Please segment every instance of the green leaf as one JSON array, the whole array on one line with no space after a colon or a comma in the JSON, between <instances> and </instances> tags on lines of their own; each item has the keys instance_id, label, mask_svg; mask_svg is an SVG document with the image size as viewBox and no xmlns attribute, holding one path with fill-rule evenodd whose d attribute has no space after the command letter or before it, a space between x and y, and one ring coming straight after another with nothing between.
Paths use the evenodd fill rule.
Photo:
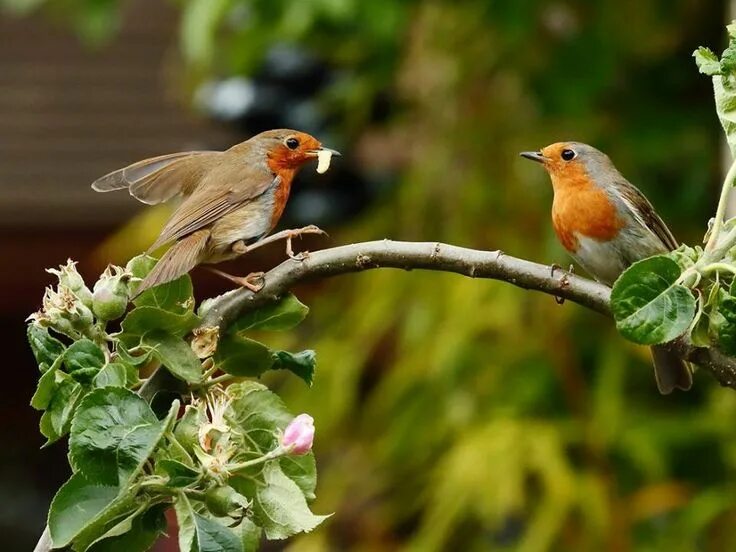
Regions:
<instances>
[{"instance_id":1,"label":"green leaf","mask_svg":"<svg viewBox=\"0 0 736 552\"><path fill-rule=\"evenodd\" d=\"M143 351L143 354L138 354L134 355L129 352L124 343L118 341L116 348L116 360L121 361L134 367L138 367L143 365L150 361L150 351ZM134 346L138 345L139 342L136 341Z\"/></svg>"},{"instance_id":2,"label":"green leaf","mask_svg":"<svg viewBox=\"0 0 736 552\"><path fill-rule=\"evenodd\" d=\"M201 515L195 512L194 517L195 522L198 548L198 552L243 552L241 540L229 529L216 521Z\"/></svg>"},{"instance_id":3,"label":"green leaf","mask_svg":"<svg viewBox=\"0 0 736 552\"><path fill-rule=\"evenodd\" d=\"M88 552L144 552L149 550L160 536L165 534L167 525L164 513L167 505L163 504L149 507L145 503L141 508L108 530L103 536L96 540L88 550ZM148 507L141 515L139 511Z\"/></svg>"},{"instance_id":4,"label":"green leaf","mask_svg":"<svg viewBox=\"0 0 736 552\"><path fill-rule=\"evenodd\" d=\"M179 552L198 552L197 543L196 524L194 518L194 511L189 500L185 494L180 491L174 503L174 507L177 519Z\"/></svg>"},{"instance_id":5,"label":"green leaf","mask_svg":"<svg viewBox=\"0 0 736 552\"><path fill-rule=\"evenodd\" d=\"M118 487L114 485L103 485L91 483L80 473L76 473L59 489L52 502L49 513L48 524L54 548L58 548L69 545L76 536L93 521L95 517L111 505L118 495Z\"/></svg>"},{"instance_id":6,"label":"green leaf","mask_svg":"<svg viewBox=\"0 0 736 552\"><path fill-rule=\"evenodd\" d=\"M175 460L167 459L163 459L156 462L156 469L166 474L169 478L166 486L173 487L184 487L194 483L200 478L200 473L183 463Z\"/></svg>"},{"instance_id":7,"label":"green leaf","mask_svg":"<svg viewBox=\"0 0 736 552\"><path fill-rule=\"evenodd\" d=\"M71 425L73 415L84 392L83 387L70 376L59 369L55 371L56 389L40 421L40 431L47 439L46 447L68 433Z\"/></svg>"},{"instance_id":8,"label":"green leaf","mask_svg":"<svg viewBox=\"0 0 736 552\"><path fill-rule=\"evenodd\" d=\"M30 405L37 410L45 410L49 405L57 388L57 383L56 381L58 369L53 367L43 374L39 380L36 390L31 400Z\"/></svg>"},{"instance_id":9,"label":"green leaf","mask_svg":"<svg viewBox=\"0 0 736 552\"><path fill-rule=\"evenodd\" d=\"M189 383L199 383L202 376L202 367L201 363L187 342L180 338L165 331L155 331L147 334L141 339L141 345L152 352L153 356L159 360L174 376Z\"/></svg>"},{"instance_id":10,"label":"green leaf","mask_svg":"<svg viewBox=\"0 0 736 552\"><path fill-rule=\"evenodd\" d=\"M78 381L84 384L90 383L105 364L105 356L101 348L89 339L83 338L73 343L66 351L64 355L64 364L67 368L67 372Z\"/></svg>"},{"instance_id":11,"label":"green leaf","mask_svg":"<svg viewBox=\"0 0 736 552\"><path fill-rule=\"evenodd\" d=\"M287 455L279 458L279 463L283 472L298 485L308 502L316 498L315 493L317 481L316 462L313 454L311 451L306 454L300 455Z\"/></svg>"},{"instance_id":12,"label":"green leaf","mask_svg":"<svg viewBox=\"0 0 736 552\"><path fill-rule=\"evenodd\" d=\"M650 345L668 342L683 334L689 328L695 313L696 302L690 289L675 283L682 272L677 263L665 256L656 256L635 263L624 272L615 283L611 295L611 308L619 332L628 339L636 343Z\"/></svg>"},{"instance_id":13,"label":"green leaf","mask_svg":"<svg viewBox=\"0 0 736 552\"><path fill-rule=\"evenodd\" d=\"M254 381L247 381L231 385L226 389L231 399L230 405L226 412L226 418L231 427L238 427L241 432L247 434L250 441L259 447L259 452L265 453L273 449L277 443L277 430L283 430L293 418L280 398L266 387Z\"/></svg>"},{"instance_id":14,"label":"green leaf","mask_svg":"<svg viewBox=\"0 0 736 552\"><path fill-rule=\"evenodd\" d=\"M134 299L133 303L136 307L149 306L177 314L182 314L192 311L194 304L192 283L190 275L186 274L172 281L150 288ZM143 256L134 263L132 273L139 278L143 278L150 272L157 262L153 257ZM137 283L130 287L135 291L140 284Z\"/></svg>"},{"instance_id":15,"label":"green leaf","mask_svg":"<svg viewBox=\"0 0 736 552\"><path fill-rule=\"evenodd\" d=\"M142 306L131 310L121 324L122 333L117 336L126 346L131 347L137 345L139 338L153 331L163 331L179 337L185 336L200 323L200 319L192 312L188 312L181 314L175 314L159 308L150 306Z\"/></svg>"},{"instance_id":16,"label":"green leaf","mask_svg":"<svg viewBox=\"0 0 736 552\"><path fill-rule=\"evenodd\" d=\"M69 445L69 459L74 470L82 473L90 481L102 484L123 486L136 473L151 454L162 437L169 421L159 422L147 403L132 391L117 387L106 387L90 392L82 401L72 424ZM175 412L169 416L175 416Z\"/></svg>"},{"instance_id":17,"label":"green leaf","mask_svg":"<svg viewBox=\"0 0 736 552\"><path fill-rule=\"evenodd\" d=\"M700 73L710 76L719 75L721 74L721 65L719 60L715 53L708 48L704 47L699 47L693 54Z\"/></svg>"},{"instance_id":18,"label":"green leaf","mask_svg":"<svg viewBox=\"0 0 736 552\"><path fill-rule=\"evenodd\" d=\"M126 265L125 271L131 274L136 278L143 280L156 265L157 259L144 253L130 259ZM136 288L131 290L133 293L137 289L137 285Z\"/></svg>"},{"instance_id":19,"label":"green leaf","mask_svg":"<svg viewBox=\"0 0 736 552\"><path fill-rule=\"evenodd\" d=\"M300 532L309 532L330 516L315 515L311 512L301 490L294 481L285 475L277 463L271 462L265 464L262 471L263 483L257 485L253 506L255 521L262 526L267 539L284 539ZM233 486L248 480L239 477L232 477ZM247 497L247 488L252 484L248 481L245 493Z\"/></svg>"},{"instance_id":20,"label":"green leaf","mask_svg":"<svg viewBox=\"0 0 736 552\"><path fill-rule=\"evenodd\" d=\"M305 350L298 353L292 353L285 351L276 351L274 354L275 363L272 369L285 369L292 372L303 380L310 388L313 382L316 365L316 353L312 350Z\"/></svg>"},{"instance_id":21,"label":"green leaf","mask_svg":"<svg viewBox=\"0 0 736 552\"><path fill-rule=\"evenodd\" d=\"M736 89L728 84L728 77L715 76L713 79L716 109L719 120L726 135L727 142L732 154L736 156Z\"/></svg>"},{"instance_id":22,"label":"green leaf","mask_svg":"<svg viewBox=\"0 0 736 552\"><path fill-rule=\"evenodd\" d=\"M110 386L115 387L125 387L128 382L128 369L125 364L113 362L104 366L95 377L92 383L94 387L98 388Z\"/></svg>"},{"instance_id":23,"label":"green leaf","mask_svg":"<svg viewBox=\"0 0 736 552\"><path fill-rule=\"evenodd\" d=\"M721 322L718 327L718 343L725 353L732 355L736 355L736 298L730 295L720 301L718 312L722 315Z\"/></svg>"},{"instance_id":24,"label":"green leaf","mask_svg":"<svg viewBox=\"0 0 736 552\"><path fill-rule=\"evenodd\" d=\"M183 414L176 424L174 431L174 435L177 440L187 451L191 452L194 446L199 446L199 428L202 424L207 423L206 417L203 411L199 408L191 405L187 405Z\"/></svg>"},{"instance_id":25,"label":"green leaf","mask_svg":"<svg viewBox=\"0 0 736 552\"><path fill-rule=\"evenodd\" d=\"M231 530L217 522L194 512L189 499L181 492L174 503L179 529L179 552L243 552L241 541Z\"/></svg>"},{"instance_id":26,"label":"green leaf","mask_svg":"<svg viewBox=\"0 0 736 552\"><path fill-rule=\"evenodd\" d=\"M257 526L249 517L244 517L239 527L243 546L243 552L257 552L260 546L262 531L261 527Z\"/></svg>"},{"instance_id":27,"label":"green leaf","mask_svg":"<svg viewBox=\"0 0 736 552\"><path fill-rule=\"evenodd\" d=\"M136 496L137 488L102 485L88 481L82 474L77 473L62 487L53 500L49 514L49 526L54 547L58 548L73 543L73 549L82 552L110 531L116 533L125 528L125 523L116 532L115 527L137 511L141 511L141 499Z\"/></svg>"},{"instance_id":28,"label":"green leaf","mask_svg":"<svg viewBox=\"0 0 736 552\"><path fill-rule=\"evenodd\" d=\"M289 293L282 298L277 302L271 303L253 311L248 312L236 320L231 327L231 332L239 332L247 330L289 330L301 323L307 315L309 311L308 307L299 301L293 294Z\"/></svg>"},{"instance_id":29,"label":"green leaf","mask_svg":"<svg viewBox=\"0 0 736 552\"><path fill-rule=\"evenodd\" d=\"M230 374L242 377L258 377L275 363L271 350L260 342L234 334L229 334L220 340L214 356L214 360L219 369Z\"/></svg>"},{"instance_id":30,"label":"green leaf","mask_svg":"<svg viewBox=\"0 0 736 552\"><path fill-rule=\"evenodd\" d=\"M66 348L62 342L50 335L47 329L39 327L34 324L29 324L27 328L27 338L35 358L38 365L44 364L48 366L52 366L60 355L62 355Z\"/></svg>"}]
</instances>

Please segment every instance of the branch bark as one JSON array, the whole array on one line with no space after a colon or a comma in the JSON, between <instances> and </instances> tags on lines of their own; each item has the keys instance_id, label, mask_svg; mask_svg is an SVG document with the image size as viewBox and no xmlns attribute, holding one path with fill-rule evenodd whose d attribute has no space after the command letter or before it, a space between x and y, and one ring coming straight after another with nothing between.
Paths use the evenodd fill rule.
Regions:
<instances>
[{"instance_id":1,"label":"branch bark","mask_svg":"<svg viewBox=\"0 0 736 552\"><path fill-rule=\"evenodd\" d=\"M500 251L482 251L434 242L405 242L382 240L340 246L310 253L304 260L289 259L266 273L264 286L257 294L244 288L232 291L213 299L206 309L201 327L218 327L222 333L227 326L244 313L277 300L296 285L306 281L379 268L391 268L407 270L419 269L450 272L470 277L503 281L524 289L539 291L574 302L607 316L611 316L609 305L610 290L607 286L583 277L568 273L556 268L507 255ZM695 348L687 339L679 339L667 345L681 357L710 371L721 385L736 389L736 360L716 348Z\"/></svg>"}]
</instances>

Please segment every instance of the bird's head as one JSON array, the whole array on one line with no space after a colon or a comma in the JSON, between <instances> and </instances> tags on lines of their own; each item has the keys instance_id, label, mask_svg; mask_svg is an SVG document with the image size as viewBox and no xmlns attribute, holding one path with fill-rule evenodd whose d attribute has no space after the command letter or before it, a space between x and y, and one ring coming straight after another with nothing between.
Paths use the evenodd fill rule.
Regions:
<instances>
[{"instance_id":1,"label":"bird's head","mask_svg":"<svg viewBox=\"0 0 736 552\"><path fill-rule=\"evenodd\" d=\"M578 142L558 142L547 146L538 151L520 153L522 157L542 164L550 175L553 185L557 190L561 186L567 186L579 183L586 183L590 180L605 185L608 176L613 176L618 174L610 160L604 153L589 145Z\"/></svg>"},{"instance_id":2,"label":"bird's head","mask_svg":"<svg viewBox=\"0 0 736 552\"><path fill-rule=\"evenodd\" d=\"M272 168L281 169L297 169L307 162L318 157L327 156L328 160L330 155L341 155L337 151L326 148L314 137L306 133L289 129L277 129L263 132L255 136L248 141L257 144L258 148L264 151Z\"/></svg>"}]
</instances>

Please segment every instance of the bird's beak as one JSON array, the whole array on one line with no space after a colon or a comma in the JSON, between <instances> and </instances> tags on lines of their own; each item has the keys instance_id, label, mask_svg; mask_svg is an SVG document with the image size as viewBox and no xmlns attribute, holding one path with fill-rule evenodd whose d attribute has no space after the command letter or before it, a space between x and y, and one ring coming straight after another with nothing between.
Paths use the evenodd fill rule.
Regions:
<instances>
[{"instance_id":1,"label":"bird's beak","mask_svg":"<svg viewBox=\"0 0 736 552\"><path fill-rule=\"evenodd\" d=\"M531 150L526 152L521 152L520 155L521 157L540 163L544 163L548 158L543 155L541 151L532 152Z\"/></svg>"},{"instance_id":2,"label":"bird's beak","mask_svg":"<svg viewBox=\"0 0 736 552\"><path fill-rule=\"evenodd\" d=\"M324 147L320 147L320 148L312 150L308 150L306 153L311 156L315 157L319 156L320 151L321 152L327 152L331 153L332 156L341 156L341 153L333 149L328 148Z\"/></svg>"}]
</instances>

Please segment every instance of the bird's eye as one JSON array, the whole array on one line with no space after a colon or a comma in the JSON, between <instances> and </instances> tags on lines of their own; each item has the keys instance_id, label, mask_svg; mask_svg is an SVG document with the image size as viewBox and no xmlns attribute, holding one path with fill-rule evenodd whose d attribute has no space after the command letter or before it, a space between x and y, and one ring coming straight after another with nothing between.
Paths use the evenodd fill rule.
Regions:
<instances>
[{"instance_id":1,"label":"bird's eye","mask_svg":"<svg viewBox=\"0 0 736 552\"><path fill-rule=\"evenodd\" d=\"M570 149L564 149L561 153L561 158L566 161L570 161L576 157L576 153L574 150Z\"/></svg>"},{"instance_id":2,"label":"bird's eye","mask_svg":"<svg viewBox=\"0 0 736 552\"><path fill-rule=\"evenodd\" d=\"M299 145L299 141L297 138L291 137L287 139L286 138L285 144L288 148L293 150L297 148Z\"/></svg>"}]
</instances>

